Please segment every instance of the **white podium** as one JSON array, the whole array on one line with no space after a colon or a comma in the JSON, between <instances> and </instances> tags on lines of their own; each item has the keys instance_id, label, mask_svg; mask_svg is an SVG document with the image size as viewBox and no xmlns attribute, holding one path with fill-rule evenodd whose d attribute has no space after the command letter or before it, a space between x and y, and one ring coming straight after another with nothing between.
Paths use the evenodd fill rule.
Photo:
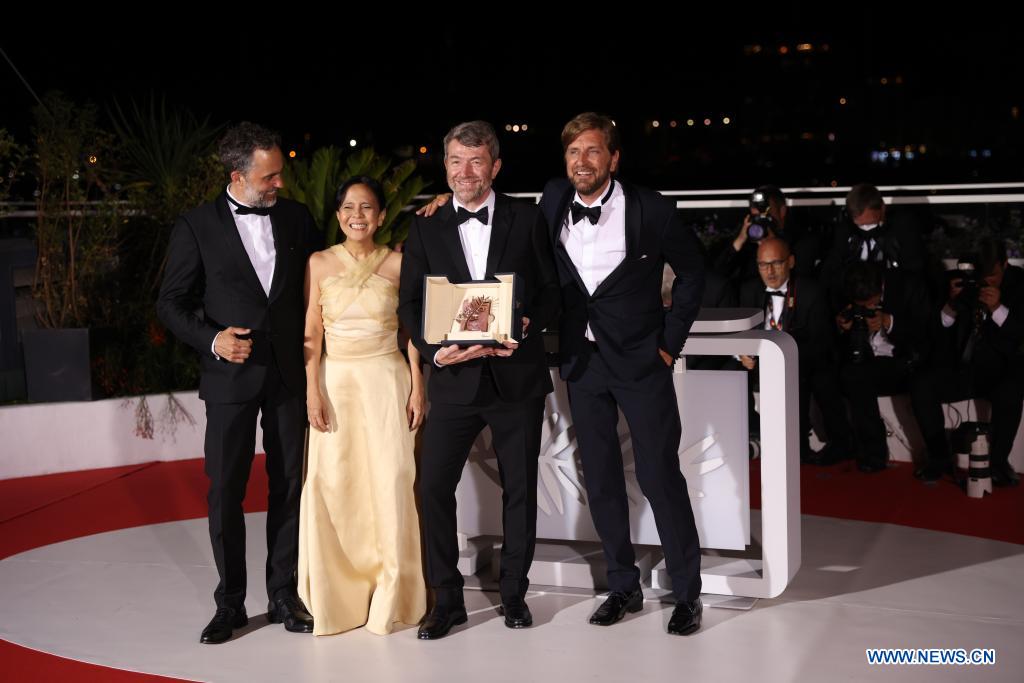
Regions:
<instances>
[{"instance_id":1,"label":"white podium","mask_svg":"<svg viewBox=\"0 0 1024 683\"><path fill-rule=\"evenodd\" d=\"M749 465L747 439L747 372L685 371L683 361L677 361L674 378L683 428L679 462L686 478L702 548L728 551L743 558L704 555L702 562L703 592L752 598L775 597L783 591L800 566L800 549L797 351L795 342L784 332L753 330L764 318L758 309L702 309L684 348L684 355L758 355L761 380L761 559L750 559ZM592 543L599 540L591 522L565 386L553 369L555 390L546 401L538 482L538 549L530 580L536 584L595 588L603 582L603 559ZM489 430L485 430L474 445L457 492L459 533L462 539L501 535L501 493ZM619 431L626 473L633 543L660 547L653 515L635 480L629 430L620 415ZM637 551L644 577L653 588L668 588L666 574L649 547ZM465 574L474 573L490 561L486 544L470 541L464 544L460 565Z\"/></svg>"}]
</instances>

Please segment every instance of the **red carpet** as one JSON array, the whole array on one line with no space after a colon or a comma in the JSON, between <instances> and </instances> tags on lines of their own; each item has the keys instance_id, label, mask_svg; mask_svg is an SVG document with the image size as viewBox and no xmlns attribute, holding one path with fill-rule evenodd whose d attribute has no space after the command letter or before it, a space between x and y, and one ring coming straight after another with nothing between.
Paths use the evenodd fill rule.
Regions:
<instances>
[{"instance_id":1,"label":"red carpet","mask_svg":"<svg viewBox=\"0 0 1024 683\"><path fill-rule=\"evenodd\" d=\"M123 528L206 516L206 482L202 460L187 460L6 480L0 481L0 558L59 541ZM952 483L924 484L912 479L910 463L900 463L879 474L860 474L850 462L828 468L801 466L802 512L808 514L910 526L1024 544L1024 487L995 490L994 495L972 500ZM0 640L0 681L167 681L172 679L90 665L34 651ZM267 484L262 455L255 458L245 506L247 512L265 511ZM760 471L751 469L751 505L760 507Z\"/></svg>"}]
</instances>

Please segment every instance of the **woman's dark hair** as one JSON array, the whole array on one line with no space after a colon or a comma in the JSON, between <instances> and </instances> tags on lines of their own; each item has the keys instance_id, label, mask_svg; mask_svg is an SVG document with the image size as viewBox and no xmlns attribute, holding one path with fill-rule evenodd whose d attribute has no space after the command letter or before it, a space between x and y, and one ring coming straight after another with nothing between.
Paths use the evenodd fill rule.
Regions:
<instances>
[{"instance_id":1,"label":"woman's dark hair","mask_svg":"<svg viewBox=\"0 0 1024 683\"><path fill-rule=\"evenodd\" d=\"M336 193L335 200L335 210L337 211L341 206L349 189L356 185L365 185L371 190L377 199L380 211L386 209L386 203L384 189L380 182L369 176L362 175L352 177L348 179L340 185Z\"/></svg>"}]
</instances>

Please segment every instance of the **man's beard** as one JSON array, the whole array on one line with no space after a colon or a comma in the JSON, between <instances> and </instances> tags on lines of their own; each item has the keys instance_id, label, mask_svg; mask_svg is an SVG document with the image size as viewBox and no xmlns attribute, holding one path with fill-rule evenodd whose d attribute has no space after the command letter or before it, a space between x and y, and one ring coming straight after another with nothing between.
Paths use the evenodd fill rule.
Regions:
<instances>
[{"instance_id":1,"label":"man's beard","mask_svg":"<svg viewBox=\"0 0 1024 683\"><path fill-rule=\"evenodd\" d=\"M261 193L251 189L247 189L242 202L254 208L269 208L275 205L277 198L277 192L273 190L268 190Z\"/></svg>"}]
</instances>

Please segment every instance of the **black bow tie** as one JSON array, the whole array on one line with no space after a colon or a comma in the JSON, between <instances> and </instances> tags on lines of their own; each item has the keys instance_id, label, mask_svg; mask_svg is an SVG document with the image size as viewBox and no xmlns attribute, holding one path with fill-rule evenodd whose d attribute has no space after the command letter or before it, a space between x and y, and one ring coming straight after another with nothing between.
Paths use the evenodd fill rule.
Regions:
<instances>
[{"instance_id":1,"label":"black bow tie","mask_svg":"<svg viewBox=\"0 0 1024 683\"><path fill-rule=\"evenodd\" d=\"M768 295L778 297L784 297L786 296L786 292L780 291L766 290L766 295Z\"/></svg>"},{"instance_id":2,"label":"black bow tie","mask_svg":"<svg viewBox=\"0 0 1024 683\"><path fill-rule=\"evenodd\" d=\"M457 208L457 220L459 224L463 223L471 219L476 219L482 224L487 225L489 213L487 206L484 206L474 213L462 207Z\"/></svg>"},{"instance_id":3,"label":"black bow tie","mask_svg":"<svg viewBox=\"0 0 1024 683\"><path fill-rule=\"evenodd\" d=\"M229 195L227 195L227 200L235 206L234 213L237 215L251 215L268 216L270 212L270 207L253 207L245 206L236 201Z\"/></svg>"},{"instance_id":4,"label":"black bow tie","mask_svg":"<svg viewBox=\"0 0 1024 683\"><path fill-rule=\"evenodd\" d=\"M577 201L573 201L570 208L572 217L572 222L574 225L587 216L589 223L593 225L597 223L601 214L602 206L598 205L589 207L583 205Z\"/></svg>"}]
</instances>

